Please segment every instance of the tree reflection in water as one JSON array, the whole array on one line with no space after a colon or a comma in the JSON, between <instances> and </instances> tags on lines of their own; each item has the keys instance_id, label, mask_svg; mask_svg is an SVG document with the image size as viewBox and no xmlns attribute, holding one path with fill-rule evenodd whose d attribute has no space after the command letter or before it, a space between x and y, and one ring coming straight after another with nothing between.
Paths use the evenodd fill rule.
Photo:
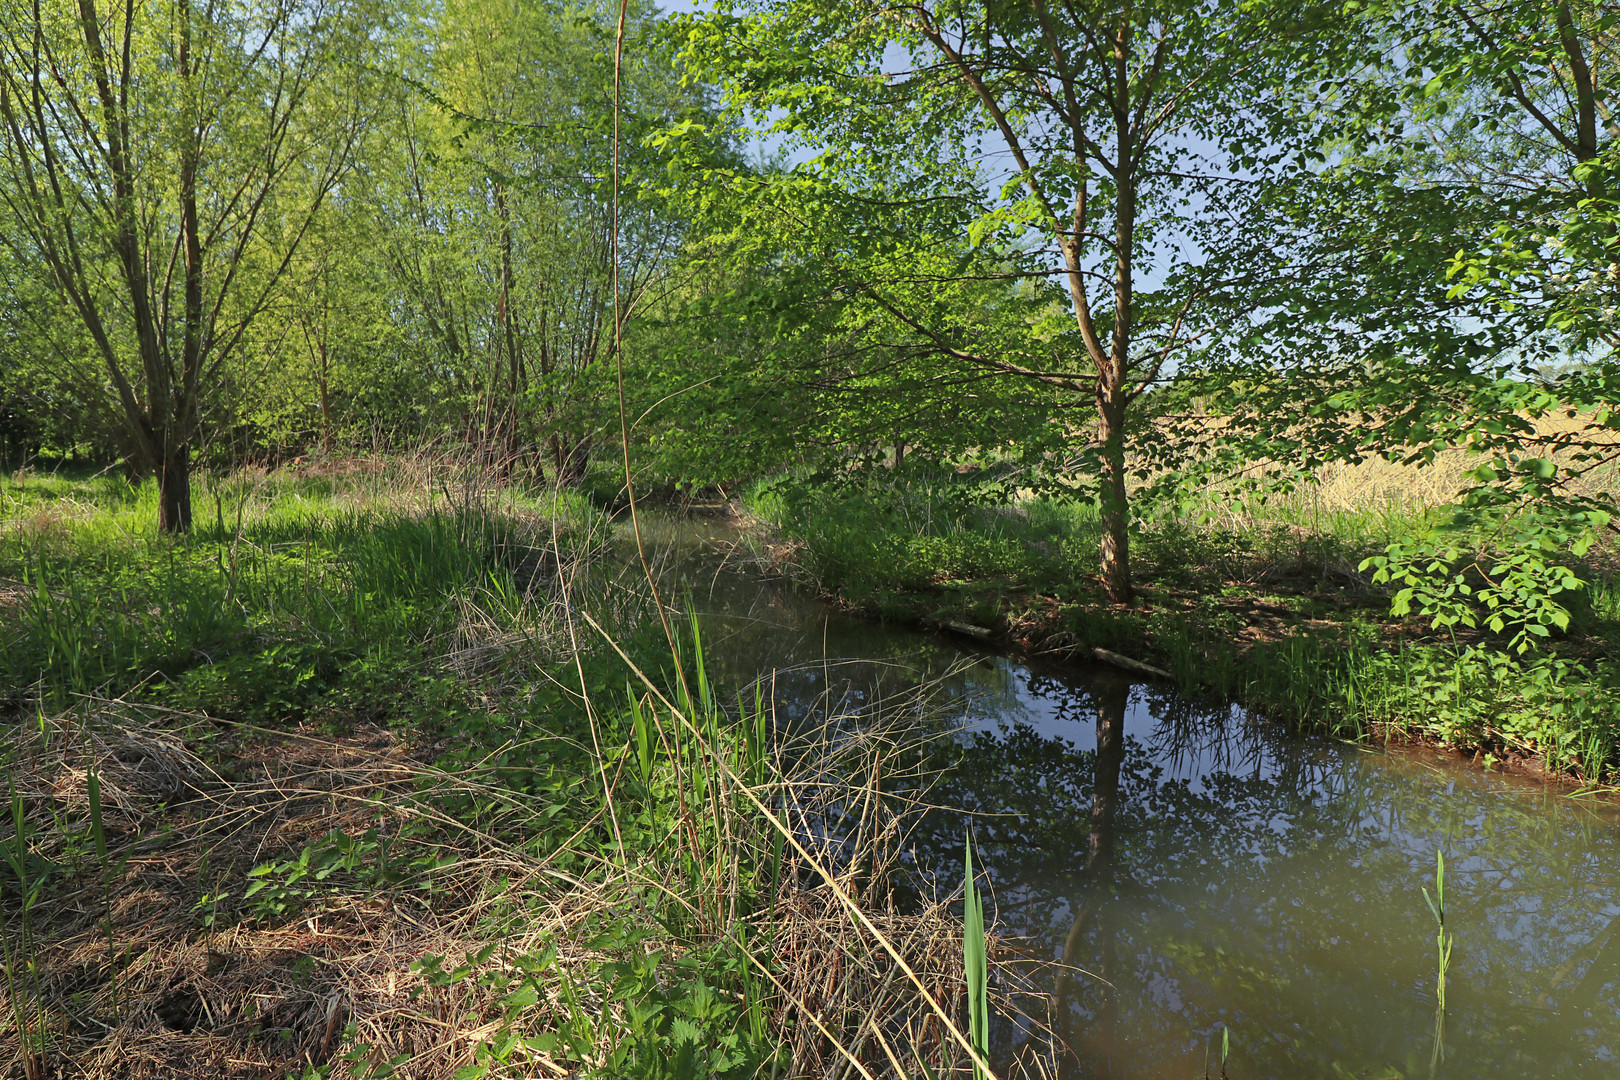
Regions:
<instances>
[{"instance_id":1,"label":"tree reflection in water","mask_svg":"<svg viewBox=\"0 0 1620 1080\"><path fill-rule=\"evenodd\" d=\"M1084 685L1030 678L1024 693L1061 702L1041 724L1016 723L973 735L936 799L973 814L1003 931L1032 940L1066 966L1053 985L1054 1026L1068 1046L1067 1072L1074 1077L1147 1078L1200 1075L1206 1046L1224 1025L1233 1029L1233 1077L1428 1076L1433 1028L1433 930L1419 888L1430 879L1436 847L1447 851L1448 920L1458 939L1448 982L1446 1077L1613 1076L1620 1037L1620 835L1611 819L1517 785L1288 735L1103 673ZM938 813L922 831L921 863L959 864L959 821ZM1003 1029L999 1049L1011 1053L1025 1034Z\"/></svg>"},{"instance_id":2,"label":"tree reflection in water","mask_svg":"<svg viewBox=\"0 0 1620 1080\"><path fill-rule=\"evenodd\" d=\"M1086 862L1079 895L1070 901L1079 907L1064 941L1054 993L1054 1017L1067 1045L1083 1059L1091 1060L1098 1077L1112 1077L1112 1051L1117 1038L1117 1004L1108 979L1117 962L1114 935L1110 931L1114 906L1110 901L1116 889L1114 833L1125 744L1124 726L1130 686L1122 680L1111 680L1096 687L1096 743ZM1099 1000L1093 1023L1089 1027L1076 1024L1077 1011L1070 1003L1076 984L1076 975ZM1097 956L1095 969L1088 971L1080 968L1083 954ZM1088 933L1094 947L1086 948Z\"/></svg>"}]
</instances>

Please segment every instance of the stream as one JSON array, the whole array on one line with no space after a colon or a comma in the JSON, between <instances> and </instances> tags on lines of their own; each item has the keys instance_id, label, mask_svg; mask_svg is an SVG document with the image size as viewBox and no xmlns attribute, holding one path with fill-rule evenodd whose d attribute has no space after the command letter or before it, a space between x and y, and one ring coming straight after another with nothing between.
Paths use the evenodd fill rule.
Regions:
<instances>
[{"instance_id":1,"label":"stream","mask_svg":"<svg viewBox=\"0 0 1620 1080\"><path fill-rule=\"evenodd\" d=\"M788 720L833 698L853 713L927 682L938 707L966 728L962 765L943 780L936 798L969 811L999 930L1078 970L1056 979L1053 1020L1074 1050L1063 1075L1078 1078L1192 1078L1220 1074L1221 1031L1229 1029L1231 1078L1611 1078L1620 1074L1620 807L1519 777L1483 772L1421 750L1386 751L1291 733L1239 708L1213 705L1107 667L1049 666L999 655L973 640L845 618L780 581L761 581L725 558L738 534L727 521L642 515L649 545L676 554L665 578L699 618L711 679L734 687L767 677ZM962 816L916 834L919 862L940 868L943 889L959 886ZM1437 923L1423 892L1435 895L1436 852L1444 854L1444 928L1452 938L1443 1017L1437 1012ZM1000 1058L1023 1034L1004 1022L992 1035Z\"/></svg>"}]
</instances>

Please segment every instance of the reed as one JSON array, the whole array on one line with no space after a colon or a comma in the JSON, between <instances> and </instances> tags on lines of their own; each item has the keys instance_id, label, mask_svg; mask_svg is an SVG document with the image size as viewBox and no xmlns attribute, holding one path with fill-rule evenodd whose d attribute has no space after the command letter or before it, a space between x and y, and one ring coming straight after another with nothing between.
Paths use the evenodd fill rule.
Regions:
<instances>
[{"instance_id":1,"label":"reed","mask_svg":"<svg viewBox=\"0 0 1620 1080\"><path fill-rule=\"evenodd\" d=\"M972 1063L974 1080L981 1080L988 1075L979 1059L989 1057L988 967L986 960L985 916L973 869L971 833L964 837L964 916L963 947L969 1034L976 1056Z\"/></svg>"},{"instance_id":2,"label":"reed","mask_svg":"<svg viewBox=\"0 0 1620 1080\"><path fill-rule=\"evenodd\" d=\"M119 1015L117 955L112 914L112 887L113 867L109 856L103 819L100 778L92 767L86 774L86 788L91 838L99 870L103 904L102 928L107 942L107 962L113 1006L112 1011L115 1018Z\"/></svg>"},{"instance_id":3,"label":"reed","mask_svg":"<svg viewBox=\"0 0 1620 1080\"><path fill-rule=\"evenodd\" d=\"M42 989L38 943L35 939L33 913L46 881L46 871L38 867L30 842L31 830L25 817L22 797L14 783L10 783L8 806L12 835L8 843L0 846L0 852L12 874L12 885L18 897L17 939L12 942L4 895L0 893L0 946L3 950L8 996L20 1050L22 1070L27 1080L42 1080L45 1075L48 1037Z\"/></svg>"},{"instance_id":4,"label":"reed","mask_svg":"<svg viewBox=\"0 0 1620 1080\"><path fill-rule=\"evenodd\" d=\"M1447 931L1444 886L1444 852L1437 850L1434 880L1434 895L1430 895L1426 887L1421 890L1436 925L1436 1008L1433 1044L1429 1073L1434 1076L1444 1059L1447 973L1455 937Z\"/></svg>"}]
</instances>

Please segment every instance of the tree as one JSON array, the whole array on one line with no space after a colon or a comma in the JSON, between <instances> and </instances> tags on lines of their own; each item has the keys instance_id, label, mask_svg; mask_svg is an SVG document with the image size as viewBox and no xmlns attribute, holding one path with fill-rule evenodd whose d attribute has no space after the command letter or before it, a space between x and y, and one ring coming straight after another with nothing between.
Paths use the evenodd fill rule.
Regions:
<instances>
[{"instance_id":1,"label":"tree","mask_svg":"<svg viewBox=\"0 0 1620 1080\"><path fill-rule=\"evenodd\" d=\"M53 283L91 337L135 456L158 479L161 530L185 530L191 523L190 472L194 436L225 365L273 298L313 216L343 177L366 125L359 77L374 17L361 0L177 0L140 4L37 0L0 28L0 199L28 249L49 268Z\"/></svg>"},{"instance_id":2,"label":"tree","mask_svg":"<svg viewBox=\"0 0 1620 1080\"><path fill-rule=\"evenodd\" d=\"M1210 467L1259 458L1309 468L1325 460L1378 455L1422 463L1455 446L1480 455L1449 514L1424 536L1397 544L1368 566L1397 585L1396 611L1419 610L1440 625L1482 626L1510 638L1519 653L1569 624L1568 600L1583 584L1567 563L1582 556L1616 514L1612 496L1588 477L1620 453L1620 371L1615 368L1613 315L1618 294L1611 268L1620 252L1614 209L1617 88L1616 16L1599 5L1550 0L1511 5L1449 0L1443 3L1347 4L1334 34L1298 57L1278 110L1318 148L1316 165L1298 200L1275 220L1296 265L1333 270L1271 297L1243 332L1245 356L1228 339L1189 385L1224 422Z\"/></svg>"},{"instance_id":3,"label":"tree","mask_svg":"<svg viewBox=\"0 0 1620 1080\"><path fill-rule=\"evenodd\" d=\"M602 358L608 355L613 311L610 218L611 53L618 5L594 4L566 10L511 0L451 0L438 7L406 69L417 90L388 122L396 159L381 171L369 194L381 256L401 291L398 317L433 360L444 396L460 402L466 438L504 466L525 462L536 475L548 457L555 476L566 481L581 476L594 431L604 415ZM628 9L625 82L625 185L620 277L632 296L663 270L678 241L681 225L638 180L658 154L640 138L700 104L700 94L679 84L652 5L638 2Z\"/></svg>"},{"instance_id":4,"label":"tree","mask_svg":"<svg viewBox=\"0 0 1620 1080\"><path fill-rule=\"evenodd\" d=\"M816 199L831 191L928 215L955 244L945 272L909 273L880 257L905 246L893 236L854 238L844 252L808 252L810 258L833 258L870 318L887 322L891 334L941 357L1090 399L1097 423L1088 454L1097 475L1103 585L1114 602L1131 603L1129 471L1125 448L1132 404L1172 368L1178 352L1207 335L1217 296L1241 294L1242 279L1257 270L1209 260L1197 240L1230 226L1236 206L1251 197L1247 173L1276 164L1286 153L1269 140L1262 117L1246 106L1260 94L1273 41L1307 31L1299 5L1071 2L1000 3L759 0L729 4L692 27L691 53L722 81L736 110L778 119L774 128L819 153L797 172ZM1024 339L975 340L974 327L941 325L915 302L977 273L1026 282L1050 310ZM1051 318L1058 303L1068 310L1064 328Z\"/></svg>"},{"instance_id":5,"label":"tree","mask_svg":"<svg viewBox=\"0 0 1620 1080\"><path fill-rule=\"evenodd\" d=\"M373 138L368 152L308 226L304 240L284 276L279 299L262 314L225 374L215 402L214 418L202 434L218 459L254 451L278 453L317 447L328 456L363 433L374 443L405 424L418 431L430 394L420 385L399 386L396 369L406 364L400 325L390 317L397 306L386 271L374 249L375 230L364 201L352 193L363 189L383 140Z\"/></svg>"},{"instance_id":6,"label":"tree","mask_svg":"<svg viewBox=\"0 0 1620 1080\"><path fill-rule=\"evenodd\" d=\"M900 332L851 289L849 238L857 235L900 236L882 255L890 274L866 257L861 277L887 281L887 300L903 297L908 310L940 326L973 325L979 343L996 336L1018 349L1042 313L1038 297L1001 279L946 281L958 261L949 238L941 240L929 224L872 206L807 207L786 178L726 162L729 191L704 185L709 204L692 210L698 238L682 251L681 283L632 326L638 410L656 414L647 437L657 468L684 483L713 484L805 466L920 460L929 468L973 449L999 457L994 470L977 475L976 486L1008 481L1061 452L1066 442L1059 391L1034 381L1017 379L937 353L932 345ZM938 275L938 280L909 289L899 276ZM899 217L906 229L887 227Z\"/></svg>"},{"instance_id":7,"label":"tree","mask_svg":"<svg viewBox=\"0 0 1620 1080\"><path fill-rule=\"evenodd\" d=\"M81 324L59 304L48 277L5 242L0 240L0 461L21 464L40 452L71 453L88 444L92 453L108 453L113 443L108 419L96 400L81 393L88 342Z\"/></svg>"}]
</instances>

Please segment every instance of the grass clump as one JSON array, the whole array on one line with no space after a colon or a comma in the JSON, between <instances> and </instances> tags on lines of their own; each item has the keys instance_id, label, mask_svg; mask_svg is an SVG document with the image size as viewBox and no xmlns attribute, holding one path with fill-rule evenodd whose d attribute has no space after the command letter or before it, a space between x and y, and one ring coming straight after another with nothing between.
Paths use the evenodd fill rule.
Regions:
<instances>
[{"instance_id":1,"label":"grass clump","mask_svg":"<svg viewBox=\"0 0 1620 1080\"><path fill-rule=\"evenodd\" d=\"M669 647L633 574L608 561L609 523L585 502L398 475L386 485L362 467L327 475L211 480L216 520L177 540L157 536L151 498L106 481L25 480L7 488L1 622L8 701L0 763L16 784L0 890L11 1009L0 1020L0 1068L29 1075L266 1077L803 1076L834 1067L892 1076L895 1057L944 1074L967 1065L960 919L939 901L897 906L892 880L925 777L916 709L903 703L887 725L830 716L801 730L778 730L762 697L732 703L707 680L696 634Z\"/></svg>"}]
</instances>

